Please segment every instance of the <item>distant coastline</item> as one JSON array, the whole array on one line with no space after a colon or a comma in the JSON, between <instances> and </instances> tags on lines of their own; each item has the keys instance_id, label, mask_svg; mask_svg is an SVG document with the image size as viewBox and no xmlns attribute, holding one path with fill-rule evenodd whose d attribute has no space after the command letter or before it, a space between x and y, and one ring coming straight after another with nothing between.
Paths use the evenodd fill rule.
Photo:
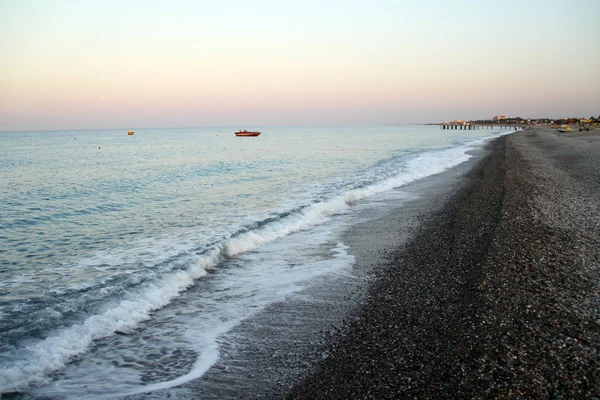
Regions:
<instances>
[{"instance_id":1,"label":"distant coastline","mask_svg":"<svg viewBox=\"0 0 600 400\"><path fill-rule=\"evenodd\" d=\"M425 125L463 124L478 125L524 125L535 126L558 125L579 125L583 124L590 125L597 125L600 121L600 114L598 117L592 116L588 118L584 117L572 117L550 118L525 118L519 117L497 116L490 119L470 120L463 120L459 119L447 121L425 123Z\"/></svg>"}]
</instances>

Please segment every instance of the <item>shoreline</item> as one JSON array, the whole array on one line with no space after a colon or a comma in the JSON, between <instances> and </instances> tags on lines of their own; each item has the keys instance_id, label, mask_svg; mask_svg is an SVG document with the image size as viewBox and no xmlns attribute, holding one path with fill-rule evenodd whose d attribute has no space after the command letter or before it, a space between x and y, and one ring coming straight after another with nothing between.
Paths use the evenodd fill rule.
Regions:
<instances>
[{"instance_id":1,"label":"shoreline","mask_svg":"<svg viewBox=\"0 0 600 400\"><path fill-rule=\"evenodd\" d=\"M408 243L421 223L432 211L440 208L450 196L468 183L465 175L490 153L485 147L471 152L471 159L440 174L410 183L389 193L365 199L355 206L359 221L343 232L341 239L343 244L348 247L347 252L356 258L354 265L344 272L319 278L304 289L281 302L272 304L257 314L245 320L225 336L220 342L221 353L219 361L200 378L177 387L144 394L127 396L127 399L161 399L167 397L182 399L284 398L296 384L306 377L314 367L331 353L331 349L344 337L350 324L356 320L359 311L365 304L365 294L372 283L378 269L387 264L397 248Z\"/></svg>"},{"instance_id":2,"label":"shoreline","mask_svg":"<svg viewBox=\"0 0 600 400\"><path fill-rule=\"evenodd\" d=\"M343 233L343 241L357 261L348 274L327 277L283 302L276 303L236 327L229 336L241 340L222 341L222 358L201 378L178 387L126 398L162 399L167 397L180 399L263 398L273 399L424 398L537 398L556 397L579 398L600 397L600 289L598 285L600 271L600 136L586 133L560 136L548 129L536 129L507 135L490 141L468 161L445 172L397 189L408 194L405 200L382 199L385 205L374 215Z\"/></svg>"},{"instance_id":3,"label":"shoreline","mask_svg":"<svg viewBox=\"0 0 600 400\"><path fill-rule=\"evenodd\" d=\"M600 303L598 280L600 273L600 161L597 155L600 148L600 137L592 135L574 135L559 137L548 129L536 129L495 139L491 155L469 174L470 183L445 204L441 211L434 211L419 228L415 237L403 248L398 248L389 263L380 269L379 277L369 290L365 305L329 357L321 362L308 378L296 385L288 395L290 399L312 398L329 399L364 398L488 398L507 397L544 398L550 397L587 398L600 395L600 330L598 322Z\"/></svg>"}]
</instances>

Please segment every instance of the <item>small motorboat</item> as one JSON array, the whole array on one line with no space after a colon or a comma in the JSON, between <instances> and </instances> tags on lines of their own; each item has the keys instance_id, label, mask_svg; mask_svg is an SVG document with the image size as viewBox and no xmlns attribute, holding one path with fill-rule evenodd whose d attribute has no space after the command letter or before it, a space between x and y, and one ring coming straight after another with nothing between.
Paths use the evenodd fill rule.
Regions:
<instances>
[{"instance_id":1,"label":"small motorboat","mask_svg":"<svg viewBox=\"0 0 600 400\"><path fill-rule=\"evenodd\" d=\"M243 130L242 130L235 132L236 137L237 136L244 137L255 137L260 135L261 133L262 132Z\"/></svg>"},{"instance_id":2,"label":"small motorboat","mask_svg":"<svg viewBox=\"0 0 600 400\"><path fill-rule=\"evenodd\" d=\"M560 128L556 129L559 133L564 133L571 132L572 130L569 126L565 125L562 125Z\"/></svg>"}]
</instances>

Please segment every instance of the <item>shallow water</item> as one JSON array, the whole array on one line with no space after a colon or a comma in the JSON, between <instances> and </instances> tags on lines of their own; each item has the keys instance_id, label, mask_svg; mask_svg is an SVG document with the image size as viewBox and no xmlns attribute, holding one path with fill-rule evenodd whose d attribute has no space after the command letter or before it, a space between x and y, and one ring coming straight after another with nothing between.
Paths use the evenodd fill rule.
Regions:
<instances>
[{"instance_id":1,"label":"shallow water","mask_svg":"<svg viewBox=\"0 0 600 400\"><path fill-rule=\"evenodd\" d=\"M440 172L469 159L468 150L503 132L486 130L447 131L435 126L363 126L359 127L262 128L263 135L255 138L236 138L232 128L143 129L128 137L125 130L27 132L0 132L0 179L4 187L0 208L0 394L20 390L24 397L50 396L56 398L113 398L127 394L173 386L201 376L219 357L219 337L251 315L310 284L317 276L337 274L354 263L339 235L351 223L354 203Z\"/></svg>"}]
</instances>

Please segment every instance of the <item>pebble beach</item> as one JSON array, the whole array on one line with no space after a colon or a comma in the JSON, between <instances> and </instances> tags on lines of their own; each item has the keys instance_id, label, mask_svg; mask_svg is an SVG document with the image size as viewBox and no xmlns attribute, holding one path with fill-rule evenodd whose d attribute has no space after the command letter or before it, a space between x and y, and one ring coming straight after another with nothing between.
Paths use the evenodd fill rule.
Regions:
<instances>
[{"instance_id":1,"label":"pebble beach","mask_svg":"<svg viewBox=\"0 0 600 400\"><path fill-rule=\"evenodd\" d=\"M488 145L488 151L461 179L455 190L441 197L441 206L427 215L419 215L419 224L408 240L395 246L374 270L376 277L366 293L364 302L354 313L354 317L329 343L328 356L311 369L307 378L296 384L286 396L290 399L472 398L600 398L600 300L599 291L600 261L600 134L596 131L560 135L549 128L535 128L496 139Z\"/></svg>"}]
</instances>

